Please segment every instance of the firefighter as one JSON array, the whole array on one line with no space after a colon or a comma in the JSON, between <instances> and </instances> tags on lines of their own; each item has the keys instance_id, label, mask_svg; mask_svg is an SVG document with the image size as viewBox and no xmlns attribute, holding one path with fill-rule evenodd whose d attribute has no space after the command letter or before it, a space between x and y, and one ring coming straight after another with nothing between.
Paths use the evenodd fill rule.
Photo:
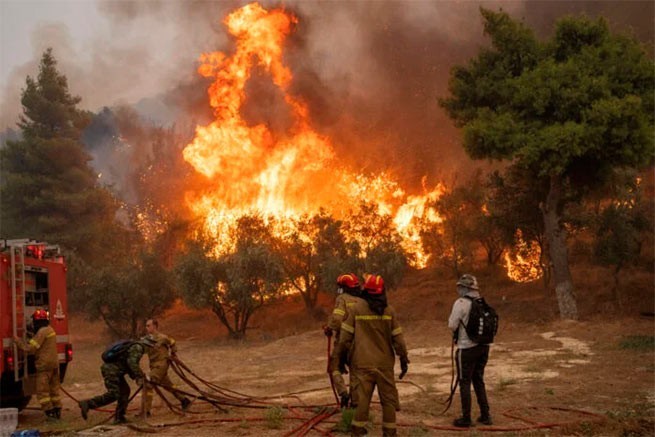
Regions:
<instances>
[{"instance_id":1,"label":"firefighter","mask_svg":"<svg viewBox=\"0 0 655 437\"><path fill-rule=\"evenodd\" d=\"M35 335L28 343L14 335L14 340L19 348L35 355L36 381L37 398L47 417L51 419L61 419L61 409L59 365L56 342L56 333L49 323L49 313L43 309L36 309L32 316Z\"/></svg>"},{"instance_id":2,"label":"firefighter","mask_svg":"<svg viewBox=\"0 0 655 437\"><path fill-rule=\"evenodd\" d=\"M369 407L373 391L377 387L383 414L383 436L396 436L396 411L400 411L400 406L394 376L395 354L400 357L401 369L400 380L406 374L409 362L407 349L402 331L397 319L395 311L387 302L383 278L378 275L369 275L365 281L362 294L364 300L354 305L341 325L341 332L337 351L340 361L339 366L343 369L349 358L352 377L351 384L357 405L352 424L352 436L367 435L366 427L369 417Z\"/></svg>"},{"instance_id":3,"label":"firefighter","mask_svg":"<svg viewBox=\"0 0 655 437\"><path fill-rule=\"evenodd\" d=\"M152 339L144 338L139 341L124 341L120 344L124 348L114 355L109 356L107 352L113 349L108 349L103 355L103 362L101 369L105 386L107 390L104 394L96 396L90 399L78 401L82 417L86 420L90 409L98 408L117 401L114 424L127 423L126 414L131 389L125 379L125 375L130 376L139 386L143 386L144 381L149 378L141 369L139 365L141 359L147 349L156 346Z\"/></svg>"},{"instance_id":4,"label":"firefighter","mask_svg":"<svg viewBox=\"0 0 655 437\"><path fill-rule=\"evenodd\" d=\"M159 326L157 319L148 319L146 323L147 338L151 339L155 342L155 346L148 349L147 354L149 358L150 377L150 381L154 383L172 388L175 388L167 374L169 364L169 357L176 358L177 348L176 343L174 339L158 331ZM144 407L145 411L140 412L146 416L150 416L153 396L153 391L152 384L146 382L143 395L145 398ZM180 401L182 410L186 410L191 403L189 399L176 391L172 391L173 395Z\"/></svg>"},{"instance_id":5,"label":"firefighter","mask_svg":"<svg viewBox=\"0 0 655 437\"><path fill-rule=\"evenodd\" d=\"M349 311L357 302L362 302L360 283L358 277L353 273L339 275L337 279L337 296L334 309L328 320L327 324L324 328L324 332L326 336L330 337L334 334L335 349L331 355L328 369L331 379L340 398L340 403L342 408L348 407L349 400L353 406L357 405L355 401L351 400L351 392L350 394L339 367L339 357L335 352L339 340L342 321L346 318Z\"/></svg>"}]
</instances>

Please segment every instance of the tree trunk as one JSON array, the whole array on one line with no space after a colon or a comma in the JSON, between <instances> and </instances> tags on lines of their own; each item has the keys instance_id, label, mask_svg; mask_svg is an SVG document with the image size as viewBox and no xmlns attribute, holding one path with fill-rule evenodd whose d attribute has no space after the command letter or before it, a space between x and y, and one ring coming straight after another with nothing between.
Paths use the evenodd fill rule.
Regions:
<instances>
[{"instance_id":1,"label":"tree trunk","mask_svg":"<svg viewBox=\"0 0 655 437\"><path fill-rule=\"evenodd\" d=\"M559 209L562 198L562 177L558 175L550 177L550 186L546 202L542 209L544 220L546 238L551 260L553 267L553 276L560 314L560 318L578 320L578 313L568 261L568 255L566 243L566 231L562 226L560 222L560 213Z\"/></svg>"}]
</instances>

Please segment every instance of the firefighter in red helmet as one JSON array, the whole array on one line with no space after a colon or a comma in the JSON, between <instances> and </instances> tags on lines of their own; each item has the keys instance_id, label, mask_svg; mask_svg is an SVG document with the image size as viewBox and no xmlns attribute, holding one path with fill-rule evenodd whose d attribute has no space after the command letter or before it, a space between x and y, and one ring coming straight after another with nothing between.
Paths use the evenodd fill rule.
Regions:
<instances>
[{"instance_id":1,"label":"firefighter in red helmet","mask_svg":"<svg viewBox=\"0 0 655 437\"><path fill-rule=\"evenodd\" d=\"M352 307L341 326L341 333L335 353L339 356L340 363L350 359L351 378L353 395L358 401L352 424L352 434L358 436L367 434L366 426L369 419L369 406L373 392L376 386L382 407L383 421L383 436L396 436L396 411L400 410L400 406L394 376L395 354L400 357L401 369L400 380L406 374L409 362L406 344L393 307L388 305L383 278L378 275L371 275L366 278L363 288L362 300Z\"/></svg>"},{"instance_id":2,"label":"firefighter in red helmet","mask_svg":"<svg viewBox=\"0 0 655 437\"><path fill-rule=\"evenodd\" d=\"M15 336L14 340L19 348L27 352L35 355L36 379L36 386L37 398L43 410L48 418L53 419L59 419L61 416L61 408L59 367L56 343L56 334L53 328L49 324L49 315L47 311L43 309L36 309L32 316L35 335L27 342Z\"/></svg>"},{"instance_id":3,"label":"firefighter in red helmet","mask_svg":"<svg viewBox=\"0 0 655 437\"><path fill-rule=\"evenodd\" d=\"M353 273L341 274L337 279L337 297L335 302L335 306L324 329L325 334L330 338L334 333L335 341L335 350L331 355L328 370L333 383L340 398L341 407L347 407L349 402L354 406L356 403L349 392L348 387L345 383L342 372L346 369L339 367L339 356L335 353L337 345L339 341L342 321L346 318L351 308L358 302L362 302L359 278ZM352 374L351 376L351 387L352 385Z\"/></svg>"}]
</instances>

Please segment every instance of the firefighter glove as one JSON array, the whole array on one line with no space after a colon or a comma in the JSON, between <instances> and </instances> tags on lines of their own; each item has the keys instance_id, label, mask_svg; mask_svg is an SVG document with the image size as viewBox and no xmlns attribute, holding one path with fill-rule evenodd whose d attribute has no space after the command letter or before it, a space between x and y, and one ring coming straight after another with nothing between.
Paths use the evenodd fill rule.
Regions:
<instances>
[{"instance_id":1,"label":"firefighter glove","mask_svg":"<svg viewBox=\"0 0 655 437\"><path fill-rule=\"evenodd\" d=\"M399 378L401 381L406 374L408 370L409 359L405 356L400 358L401 371Z\"/></svg>"},{"instance_id":2,"label":"firefighter glove","mask_svg":"<svg viewBox=\"0 0 655 437\"><path fill-rule=\"evenodd\" d=\"M324 333L327 337L331 337L333 335L333 331L332 330L329 326L325 325L327 326L323 326L323 329Z\"/></svg>"},{"instance_id":3,"label":"firefighter glove","mask_svg":"<svg viewBox=\"0 0 655 437\"><path fill-rule=\"evenodd\" d=\"M347 356L345 354L341 356L339 360L339 365L338 369L341 374L348 374L346 367Z\"/></svg>"}]
</instances>

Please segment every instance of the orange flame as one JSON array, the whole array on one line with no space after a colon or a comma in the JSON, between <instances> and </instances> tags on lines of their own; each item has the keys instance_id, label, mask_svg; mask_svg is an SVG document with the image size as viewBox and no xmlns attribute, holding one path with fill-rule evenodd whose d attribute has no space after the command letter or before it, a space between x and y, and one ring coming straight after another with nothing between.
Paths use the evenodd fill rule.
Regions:
<instances>
[{"instance_id":1,"label":"orange flame","mask_svg":"<svg viewBox=\"0 0 655 437\"><path fill-rule=\"evenodd\" d=\"M195 138L183 151L184 159L207 178L207 188L200 193L188 193L187 201L192 212L203 219L205 231L214 236L224 236L239 216L255 212L284 222L305 213L317 213L321 207L335 216L343 216L362 200L375 201L380 214L392 215L406 249L415 255L415 265L423 268L427 257L423 254L418 235L420 220L432 222L440 221L437 211L426 206L443 192L441 185L420 196L408 196L386 172L373 177L357 174L339 165L329 139L317 133L311 126L307 105L288 91L293 75L282 59L284 41L297 21L296 17L281 9L268 11L257 3L251 3L229 14L224 21L230 34L236 38L236 50L231 56L218 52L202 54L199 74L216 79L207 91L216 119L210 125L197 127ZM240 113L246 99L245 86L256 66L271 76L273 84L279 88L290 111L293 122L286 133L273 132L265 123L250 127ZM228 251L232 243L223 239L217 253Z\"/></svg>"},{"instance_id":2,"label":"orange flame","mask_svg":"<svg viewBox=\"0 0 655 437\"><path fill-rule=\"evenodd\" d=\"M509 278L516 282L530 282L539 279L542 275L542 271L540 267L540 247L536 241L532 241L526 242L523 238L522 231L518 229L515 235L516 246L510 252L506 252L504 256L506 270Z\"/></svg>"}]
</instances>

